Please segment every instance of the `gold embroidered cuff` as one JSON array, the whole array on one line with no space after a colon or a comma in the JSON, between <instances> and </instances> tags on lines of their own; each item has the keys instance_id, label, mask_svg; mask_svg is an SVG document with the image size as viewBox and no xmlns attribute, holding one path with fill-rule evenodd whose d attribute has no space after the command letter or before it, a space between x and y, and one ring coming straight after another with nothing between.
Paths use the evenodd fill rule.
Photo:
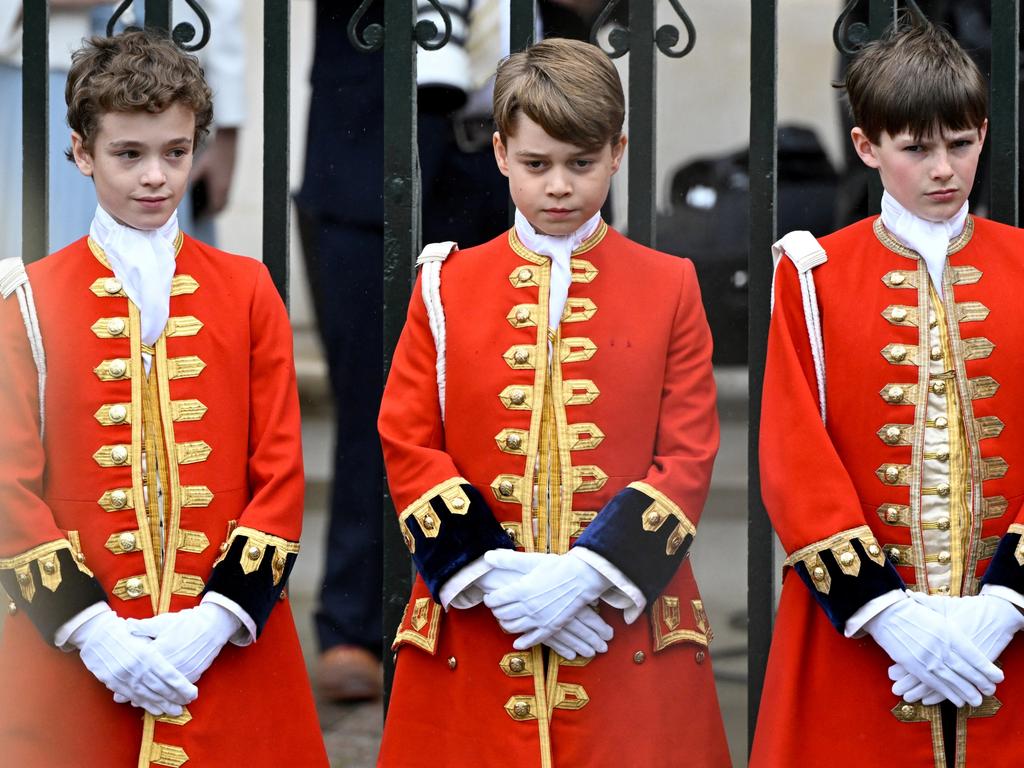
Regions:
<instances>
[{"instance_id":1,"label":"gold embroidered cuff","mask_svg":"<svg viewBox=\"0 0 1024 768\"><path fill-rule=\"evenodd\" d=\"M439 534L441 522L430 505L431 499L439 496L444 502L450 513L454 515L464 515L469 512L470 500L460 485L469 484L463 477L453 477L431 488L404 509L399 516L400 526L403 530L403 535L410 552L414 551L414 540L404 535L406 531L406 522L410 516L415 519L425 537L434 538Z\"/></svg>"},{"instance_id":2,"label":"gold embroidered cuff","mask_svg":"<svg viewBox=\"0 0 1024 768\"><path fill-rule=\"evenodd\" d=\"M828 594L831 587L831 577L821 558L821 553L827 550L831 552L840 570L846 575L855 576L859 574L861 563L860 557L852 546L854 538L860 541L869 558L880 566L885 566L885 554L868 526L864 525L838 533L828 538L804 547L789 555L784 563L784 567L790 567L802 562L805 566L817 590L824 594Z\"/></svg>"},{"instance_id":3,"label":"gold embroidered cuff","mask_svg":"<svg viewBox=\"0 0 1024 768\"><path fill-rule=\"evenodd\" d=\"M59 550L66 549L70 551L79 570L89 576L93 575L91 571L85 567L79 554L68 540L60 539L37 546L25 552L10 558L0 558L0 570L13 570L22 596L30 604L35 596L37 586L30 566L33 562L37 563L41 585L50 591L55 592L62 582L60 563L56 555Z\"/></svg>"},{"instance_id":4,"label":"gold embroidered cuff","mask_svg":"<svg viewBox=\"0 0 1024 768\"><path fill-rule=\"evenodd\" d=\"M642 481L634 481L629 486L654 500L642 513L642 523L644 531L653 532L658 531L667 519L671 517L676 519L676 527L666 543L666 555L674 555L687 536L696 537L696 526L689 519L680 507L660 491L649 484Z\"/></svg>"},{"instance_id":5,"label":"gold embroidered cuff","mask_svg":"<svg viewBox=\"0 0 1024 768\"><path fill-rule=\"evenodd\" d=\"M256 571L262 563L268 547L274 547L275 550L272 563L273 585L279 584L283 576L288 554L298 555L300 544L254 529L242 526L233 528L226 542L221 547L222 553L215 562L214 567L223 560L236 538L245 537L247 541L239 561L243 573L247 575Z\"/></svg>"}]
</instances>

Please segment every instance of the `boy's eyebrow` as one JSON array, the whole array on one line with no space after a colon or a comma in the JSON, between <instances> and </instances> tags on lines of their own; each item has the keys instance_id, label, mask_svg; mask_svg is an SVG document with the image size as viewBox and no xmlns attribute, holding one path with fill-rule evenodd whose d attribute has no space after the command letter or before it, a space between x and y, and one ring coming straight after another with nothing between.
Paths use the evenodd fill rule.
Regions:
<instances>
[{"instance_id":1,"label":"boy's eyebrow","mask_svg":"<svg viewBox=\"0 0 1024 768\"><path fill-rule=\"evenodd\" d=\"M516 157L529 158L535 158L542 159L547 158L547 155L543 153L526 150L520 150L514 153Z\"/></svg>"},{"instance_id":2,"label":"boy's eyebrow","mask_svg":"<svg viewBox=\"0 0 1024 768\"><path fill-rule=\"evenodd\" d=\"M131 139L123 139L121 140L113 140L108 142L107 146L112 149L133 148L143 146L144 142ZM176 145L191 145L193 141L191 137L177 137L165 142L165 146Z\"/></svg>"}]
</instances>

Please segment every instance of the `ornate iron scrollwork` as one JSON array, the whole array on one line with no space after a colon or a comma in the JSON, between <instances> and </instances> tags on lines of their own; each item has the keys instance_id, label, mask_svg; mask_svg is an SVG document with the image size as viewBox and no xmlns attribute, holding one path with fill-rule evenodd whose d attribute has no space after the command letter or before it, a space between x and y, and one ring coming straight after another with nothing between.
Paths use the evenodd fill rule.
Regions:
<instances>
[{"instance_id":1,"label":"ornate iron scrollwork","mask_svg":"<svg viewBox=\"0 0 1024 768\"><path fill-rule=\"evenodd\" d=\"M444 24L444 32L439 38L436 24L432 21L424 19L418 22L415 27L414 34L416 41L424 50L433 51L440 49L450 41L452 33L452 21L448 11L439 0L427 0L433 9L441 16Z\"/></svg>"},{"instance_id":2,"label":"ornate iron scrollwork","mask_svg":"<svg viewBox=\"0 0 1024 768\"><path fill-rule=\"evenodd\" d=\"M680 40L680 30L675 26L666 24L658 28L655 34L655 43L659 51L672 58L682 58L692 51L696 41L696 32L694 24L679 0L668 0L685 28L687 37L686 45L680 50L673 50ZM619 58L629 51L629 30L617 26L609 33L608 42L612 50L605 52L612 58ZM620 0L609 0L596 19L591 29L590 40L593 44L598 45L598 34L608 20Z\"/></svg>"},{"instance_id":3,"label":"ornate iron scrollwork","mask_svg":"<svg viewBox=\"0 0 1024 768\"><path fill-rule=\"evenodd\" d=\"M352 16L347 26L348 39L354 48L363 53L370 53L380 50L383 45L385 35L383 26L377 23L371 24L364 29L361 38L357 26L374 0L363 0Z\"/></svg>"},{"instance_id":4,"label":"ornate iron scrollwork","mask_svg":"<svg viewBox=\"0 0 1024 768\"><path fill-rule=\"evenodd\" d=\"M833 30L833 40L836 48L842 53L849 56L855 55L870 39L870 30L867 24L860 22L849 23L849 18L860 0L849 0L837 20ZM914 23L930 23L926 15L914 0L903 0L907 10L913 19ZM899 0L893 0L894 16L898 7Z\"/></svg>"},{"instance_id":5,"label":"ornate iron scrollwork","mask_svg":"<svg viewBox=\"0 0 1024 768\"><path fill-rule=\"evenodd\" d=\"M211 27L208 15L197 0L185 0L187 4L198 16L202 29L202 33L198 42L190 46L189 42L195 38L196 30L194 26L186 21L175 26L171 32L171 37L174 42L185 51L192 52L202 49L210 41ZM118 21L131 6L135 0L123 0L114 11L107 23L106 33L108 37L113 35Z\"/></svg>"}]
</instances>

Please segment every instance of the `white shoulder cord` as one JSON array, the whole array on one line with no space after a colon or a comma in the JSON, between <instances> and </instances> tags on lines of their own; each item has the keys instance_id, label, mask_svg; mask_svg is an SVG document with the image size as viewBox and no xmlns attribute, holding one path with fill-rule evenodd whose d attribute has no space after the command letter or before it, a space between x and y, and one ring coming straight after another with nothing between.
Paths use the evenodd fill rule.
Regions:
<instances>
[{"instance_id":1,"label":"white shoulder cord","mask_svg":"<svg viewBox=\"0 0 1024 768\"><path fill-rule=\"evenodd\" d=\"M458 249L457 243L449 241L425 245L415 264L422 267L421 288L423 300L427 310L428 319L436 350L436 373L442 424L445 420L446 384L446 328L444 312L440 294L441 268L443 262L450 254Z\"/></svg>"},{"instance_id":2,"label":"white shoulder cord","mask_svg":"<svg viewBox=\"0 0 1024 768\"><path fill-rule=\"evenodd\" d=\"M0 294L5 300L13 294L17 296L35 364L38 372L38 387L40 426L40 439L44 436L45 407L46 360L31 286L23 263L19 257L0 259Z\"/></svg>"},{"instance_id":3,"label":"white shoulder cord","mask_svg":"<svg viewBox=\"0 0 1024 768\"><path fill-rule=\"evenodd\" d=\"M808 231L793 231L772 245L773 262L776 270L783 255L788 256L797 268L800 282L804 313L816 376L820 412L823 424L826 420L824 348L820 316L813 276L811 270L827 261L827 254L816 239ZM772 312L774 308L774 271L771 298Z\"/></svg>"}]
</instances>

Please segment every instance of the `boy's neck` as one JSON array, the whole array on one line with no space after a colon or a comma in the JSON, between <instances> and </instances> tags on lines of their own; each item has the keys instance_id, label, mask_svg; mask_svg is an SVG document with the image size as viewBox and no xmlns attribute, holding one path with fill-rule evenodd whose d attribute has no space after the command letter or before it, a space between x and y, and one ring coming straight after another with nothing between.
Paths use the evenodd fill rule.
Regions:
<instances>
[{"instance_id":1,"label":"boy's neck","mask_svg":"<svg viewBox=\"0 0 1024 768\"><path fill-rule=\"evenodd\" d=\"M575 231L564 235L552 235L545 232L531 222L520 210L516 208L515 217L515 227L521 240L527 245L530 240L551 238L571 240L576 243L581 243L595 231L601 219L600 210Z\"/></svg>"},{"instance_id":2,"label":"boy's neck","mask_svg":"<svg viewBox=\"0 0 1024 768\"><path fill-rule=\"evenodd\" d=\"M962 207L948 219L935 221L918 216L902 204L886 190L883 190L881 206L882 223L897 235L899 230L911 224L918 227L944 227L949 233L951 239L959 234L963 229L970 206L966 200Z\"/></svg>"}]
</instances>

